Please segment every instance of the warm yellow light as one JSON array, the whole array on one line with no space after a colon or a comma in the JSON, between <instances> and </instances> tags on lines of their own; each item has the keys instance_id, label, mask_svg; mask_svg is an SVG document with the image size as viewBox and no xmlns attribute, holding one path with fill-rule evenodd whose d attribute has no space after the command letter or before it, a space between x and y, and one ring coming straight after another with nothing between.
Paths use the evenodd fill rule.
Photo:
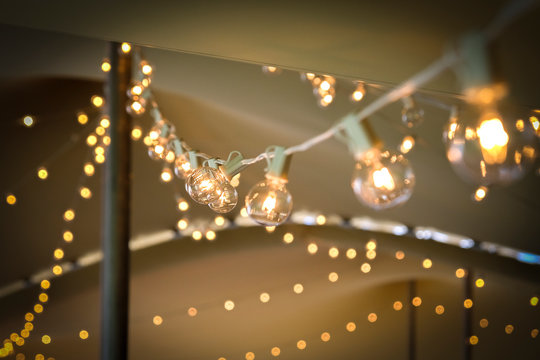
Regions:
<instances>
[{"instance_id":1,"label":"warm yellow light","mask_svg":"<svg viewBox=\"0 0 540 360\"><path fill-rule=\"evenodd\" d=\"M328 278L330 282L337 282L339 278L338 274L335 272L331 272L330 274L329 272Z\"/></svg>"},{"instance_id":2,"label":"warm yellow light","mask_svg":"<svg viewBox=\"0 0 540 360\"><path fill-rule=\"evenodd\" d=\"M91 190L87 187L81 187L79 190L80 196L85 199L90 199L92 196Z\"/></svg>"},{"instance_id":3,"label":"warm yellow light","mask_svg":"<svg viewBox=\"0 0 540 360\"><path fill-rule=\"evenodd\" d=\"M255 358L255 354L252 352L247 352L245 356L245 359L248 360L254 360Z\"/></svg>"},{"instance_id":4,"label":"warm yellow light","mask_svg":"<svg viewBox=\"0 0 540 360\"><path fill-rule=\"evenodd\" d=\"M375 259L376 255L376 251L374 250L368 250L366 253L366 257L371 260Z\"/></svg>"},{"instance_id":5,"label":"warm yellow light","mask_svg":"<svg viewBox=\"0 0 540 360\"><path fill-rule=\"evenodd\" d=\"M99 154L95 156L95 162L99 164L101 164L105 162L105 156L101 154Z\"/></svg>"},{"instance_id":6,"label":"warm yellow light","mask_svg":"<svg viewBox=\"0 0 540 360\"><path fill-rule=\"evenodd\" d=\"M93 146L96 145L98 139L97 139L96 135L92 134L91 134L87 137L86 141L89 146Z\"/></svg>"},{"instance_id":7,"label":"warm yellow light","mask_svg":"<svg viewBox=\"0 0 540 360\"><path fill-rule=\"evenodd\" d=\"M268 213L272 212L275 208L277 199L276 200L276 195L274 191L270 192L264 201L262 206L261 210L266 212Z\"/></svg>"},{"instance_id":8,"label":"warm yellow light","mask_svg":"<svg viewBox=\"0 0 540 360\"><path fill-rule=\"evenodd\" d=\"M476 287L481 288L485 286L485 282L482 278L478 278L475 282Z\"/></svg>"},{"instance_id":9,"label":"warm yellow light","mask_svg":"<svg viewBox=\"0 0 540 360\"><path fill-rule=\"evenodd\" d=\"M144 90L143 86L141 85L134 85L130 90L131 94L138 96L142 94Z\"/></svg>"},{"instance_id":10,"label":"warm yellow light","mask_svg":"<svg viewBox=\"0 0 540 360\"><path fill-rule=\"evenodd\" d=\"M288 244L292 243L294 240L294 235L291 233L285 233L283 237L283 242L287 243Z\"/></svg>"},{"instance_id":11,"label":"warm yellow light","mask_svg":"<svg viewBox=\"0 0 540 360\"><path fill-rule=\"evenodd\" d=\"M63 237L64 241L69 243L73 241L73 233L70 231L64 231L63 233Z\"/></svg>"},{"instance_id":12,"label":"warm yellow light","mask_svg":"<svg viewBox=\"0 0 540 360\"><path fill-rule=\"evenodd\" d=\"M346 256L348 259L352 259L356 258L357 254L357 251L355 249L351 248L349 248L346 252Z\"/></svg>"},{"instance_id":13,"label":"warm yellow light","mask_svg":"<svg viewBox=\"0 0 540 360\"><path fill-rule=\"evenodd\" d=\"M271 350L271 354L275 357L279 356L281 351L279 347L273 347Z\"/></svg>"},{"instance_id":14,"label":"warm yellow light","mask_svg":"<svg viewBox=\"0 0 540 360\"><path fill-rule=\"evenodd\" d=\"M48 301L48 295L45 293L41 293L38 298L39 298L40 302L44 303Z\"/></svg>"},{"instance_id":15,"label":"warm yellow light","mask_svg":"<svg viewBox=\"0 0 540 360\"><path fill-rule=\"evenodd\" d=\"M69 209L64 212L63 219L67 222L72 221L75 217L75 213L73 209Z\"/></svg>"},{"instance_id":16,"label":"warm yellow light","mask_svg":"<svg viewBox=\"0 0 540 360\"><path fill-rule=\"evenodd\" d=\"M414 147L415 143L415 141L413 137L411 136L406 136L402 141L401 145L400 146L400 151L405 154L406 153L407 153Z\"/></svg>"},{"instance_id":17,"label":"warm yellow light","mask_svg":"<svg viewBox=\"0 0 540 360\"><path fill-rule=\"evenodd\" d=\"M427 258L423 260L422 265L424 268L428 269L432 267L432 260L428 258Z\"/></svg>"},{"instance_id":18,"label":"warm yellow light","mask_svg":"<svg viewBox=\"0 0 540 360\"><path fill-rule=\"evenodd\" d=\"M29 312L25 314L25 320L29 322L30 322L34 320L34 315L31 313ZM13 341L15 341L14 339Z\"/></svg>"},{"instance_id":19,"label":"warm yellow light","mask_svg":"<svg viewBox=\"0 0 540 360\"><path fill-rule=\"evenodd\" d=\"M329 341L331 336L330 335L328 332L323 332L321 335L321 339L323 342L327 342Z\"/></svg>"},{"instance_id":20,"label":"warm yellow light","mask_svg":"<svg viewBox=\"0 0 540 360\"><path fill-rule=\"evenodd\" d=\"M313 255L314 254L316 254L318 250L318 246L314 243L310 243L309 245L308 243L307 249L309 253Z\"/></svg>"},{"instance_id":21,"label":"warm yellow light","mask_svg":"<svg viewBox=\"0 0 540 360\"><path fill-rule=\"evenodd\" d=\"M32 331L34 329L34 325L30 322L26 322L28 323L25 323L24 328L25 330Z\"/></svg>"},{"instance_id":22,"label":"warm yellow light","mask_svg":"<svg viewBox=\"0 0 540 360\"><path fill-rule=\"evenodd\" d=\"M202 239L202 235L201 231L197 230L196 230L192 232L192 238L197 241L201 240Z\"/></svg>"},{"instance_id":23,"label":"warm yellow light","mask_svg":"<svg viewBox=\"0 0 540 360\"><path fill-rule=\"evenodd\" d=\"M110 125L110 121L108 117L104 116L100 121L100 125L103 129L107 129Z\"/></svg>"},{"instance_id":24,"label":"warm yellow light","mask_svg":"<svg viewBox=\"0 0 540 360\"><path fill-rule=\"evenodd\" d=\"M540 121L536 116L532 116L528 118L532 126L538 135L540 131Z\"/></svg>"},{"instance_id":25,"label":"warm yellow light","mask_svg":"<svg viewBox=\"0 0 540 360\"><path fill-rule=\"evenodd\" d=\"M353 322L348 322L346 325L346 329L348 332L352 332L356 330L356 324Z\"/></svg>"},{"instance_id":26,"label":"warm yellow light","mask_svg":"<svg viewBox=\"0 0 540 360\"><path fill-rule=\"evenodd\" d=\"M297 294L301 294L304 290L304 288L302 284L298 283L293 286L293 291Z\"/></svg>"},{"instance_id":27,"label":"warm yellow light","mask_svg":"<svg viewBox=\"0 0 540 360\"><path fill-rule=\"evenodd\" d=\"M214 218L214 222L216 225L221 227L222 226L225 224L225 218L222 216L217 216Z\"/></svg>"},{"instance_id":28,"label":"warm yellow light","mask_svg":"<svg viewBox=\"0 0 540 360\"><path fill-rule=\"evenodd\" d=\"M84 340L88 338L89 336L89 335L88 331L84 330L81 330L79 333L79 337Z\"/></svg>"},{"instance_id":29,"label":"warm yellow light","mask_svg":"<svg viewBox=\"0 0 540 360\"><path fill-rule=\"evenodd\" d=\"M371 324L372 323L376 322L378 318L377 314L373 313L370 313L368 316L368 320Z\"/></svg>"},{"instance_id":30,"label":"warm yellow light","mask_svg":"<svg viewBox=\"0 0 540 360\"><path fill-rule=\"evenodd\" d=\"M182 219L178 221L177 226L180 230L184 230L186 229L188 225L188 221L186 219Z\"/></svg>"},{"instance_id":31,"label":"warm yellow light","mask_svg":"<svg viewBox=\"0 0 540 360\"><path fill-rule=\"evenodd\" d=\"M240 186L239 185L239 184L241 173L236 174L233 178L232 178L230 182L231 186L236 187Z\"/></svg>"},{"instance_id":32,"label":"warm yellow light","mask_svg":"<svg viewBox=\"0 0 540 360\"><path fill-rule=\"evenodd\" d=\"M14 342L16 342L19 337L20 336L16 333L12 333L10 336L10 340Z\"/></svg>"},{"instance_id":33,"label":"warm yellow light","mask_svg":"<svg viewBox=\"0 0 540 360\"><path fill-rule=\"evenodd\" d=\"M48 172L46 168L44 167L39 167L37 171L38 178L43 180L47 179L48 175Z\"/></svg>"},{"instance_id":34,"label":"warm yellow light","mask_svg":"<svg viewBox=\"0 0 540 360\"><path fill-rule=\"evenodd\" d=\"M233 301L231 300L226 300L224 304L224 308L228 311L230 311L234 309L235 305Z\"/></svg>"},{"instance_id":35,"label":"warm yellow light","mask_svg":"<svg viewBox=\"0 0 540 360\"><path fill-rule=\"evenodd\" d=\"M247 217L248 215L247 210L244 206L242 209L241 207L240 214L243 217Z\"/></svg>"},{"instance_id":36,"label":"warm yellow light","mask_svg":"<svg viewBox=\"0 0 540 360\"><path fill-rule=\"evenodd\" d=\"M318 215L316 218L316 223L319 225L324 225L326 222L326 217L323 215Z\"/></svg>"},{"instance_id":37,"label":"warm yellow light","mask_svg":"<svg viewBox=\"0 0 540 360\"><path fill-rule=\"evenodd\" d=\"M368 263L363 263L361 266L361 271L364 273L369 273L371 270L371 265Z\"/></svg>"},{"instance_id":38,"label":"warm yellow light","mask_svg":"<svg viewBox=\"0 0 540 360\"><path fill-rule=\"evenodd\" d=\"M532 329L531 332L531 336L532 338L536 338L538 335L539 334L539 330L535 328L536 329Z\"/></svg>"},{"instance_id":39,"label":"warm yellow light","mask_svg":"<svg viewBox=\"0 0 540 360\"><path fill-rule=\"evenodd\" d=\"M153 70L151 65L147 64L144 64L141 68L143 74L146 75L151 75Z\"/></svg>"},{"instance_id":40,"label":"warm yellow light","mask_svg":"<svg viewBox=\"0 0 540 360\"><path fill-rule=\"evenodd\" d=\"M402 302L399 301L395 301L393 304L393 309L396 311L400 311L403 307L403 306Z\"/></svg>"},{"instance_id":41,"label":"warm yellow light","mask_svg":"<svg viewBox=\"0 0 540 360\"><path fill-rule=\"evenodd\" d=\"M40 354L36 354L35 359L36 360L45 360L45 359L44 355Z\"/></svg>"},{"instance_id":42,"label":"warm yellow light","mask_svg":"<svg viewBox=\"0 0 540 360\"><path fill-rule=\"evenodd\" d=\"M521 132L523 132L524 131L525 123L522 119L518 119L515 124L517 130Z\"/></svg>"},{"instance_id":43,"label":"warm yellow light","mask_svg":"<svg viewBox=\"0 0 540 360\"><path fill-rule=\"evenodd\" d=\"M464 300L464 304L463 302L465 308L469 309L473 306L473 302L472 299L468 299Z\"/></svg>"},{"instance_id":44,"label":"warm yellow light","mask_svg":"<svg viewBox=\"0 0 540 360\"><path fill-rule=\"evenodd\" d=\"M45 290L50 288L50 282L47 280L42 280L40 284L41 288Z\"/></svg>"},{"instance_id":45,"label":"warm yellow light","mask_svg":"<svg viewBox=\"0 0 540 360\"><path fill-rule=\"evenodd\" d=\"M52 272L56 275L61 275L63 271L62 267L59 265L55 265L54 267L53 265Z\"/></svg>"},{"instance_id":46,"label":"warm yellow light","mask_svg":"<svg viewBox=\"0 0 540 360\"><path fill-rule=\"evenodd\" d=\"M105 150L104 147L101 146L97 146L94 150L95 154L98 155L103 155L105 154Z\"/></svg>"},{"instance_id":47,"label":"warm yellow light","mask_svg":"<svg viewBox=\"0 0 540 360\"><path fill-rule=\"evenodd\" d=\"M93 164L91 163L85 163L84 167L83 168L84 172L86 176L93 176L95 172L95 168Z\"/></svg>"},{"instance_id":48,"label":"warm yellow light","mask_svg":"<svg viewBox=\"0 0 540 360\"><path fill-rule=\"evenodd\" d=\"M35 119L34 117L30 115L26 115L25 117L24 115L22 122L24 126L29 127L33 127L31 126L35 125Z\"/></svg>"},{"instance_id":49,"label":"warm yellow light","mask_svg":"<svg viewBox=\"0 0 540 360\"><path fill-rule=\"evenodd\" d=\"M367 242L365 248L366 246L366 250L375 250L377 245L375 240L371 240Z\"/></svg>"},{"instance_id":50,"label":"warm yellow light","mask_svg":"<svg viewBox=\"0 0 540 360\"><path fill-rule=\"evenodd\" d=\"M405 257L405 255L403 251L397 251L395 254L396 259L401 260L403 260Z\"/></svg>"},{"instance_id":51,"label":"warm yellow light","mask_svg":"<svg viewBox=\"0 0 540 360\"><path fill-rule=\"evenodd\" d=\"M198 314L198 310L194 307L190 307L187 312L190 317L194 317Z\"/></svg>"},{"instance_id":52,"label":"warm yellow light","mask_svg":"<svg viewBox=\"0 0 540 360\"><path fill-rule=\"evenodd\" d=\"M43 344L49 344L51 343L51 339L50 336L46 335L44 335L43 334L42 339Z\"/></svg>"},{"instance_id":53,"label":"warm yellow light","mask_svg":"<svg viewBox=\"0 0 540 360\"><path fill-rule=\"evenodd\" d=\"M509 324L505 326L505 333L507 334L511 334L514 330L514 326L510 324Z\"/></svg>"},{"instance_id":54,"label":"warm yellow light","mask_svg":"<svg viewBox=\"0 0 540 360\"><path fill-rule=\"evenodd\" d=\"M465 275L466 274L464 269L460 268L458 268L455 272L456 277L459 278L463 278Z\"/></svg>"},{"instance_id":55,"label":"warm yellow light","mask_svg":"<svg viewBox=\"0 0 540 360\"><path fill-rule=\"evenodd\" d=\"M418 307L422 304L422 300L421 298L417 296L412 299L412 301L411 301L413 306Z\"/></svg>"},{"instance_id":56,"label":"warm yellow light","mask_svg":"<svg viewBox=\"0 0 540 360\"><path fill-rule=\"evenodd\" d=\"M505 161L507 153L507 145L509 140L509 136L504 129L502 122L499 118L494 117L489 119L482 121L479 127L476 131L481 146L482 154L486 163L491 164L499 164Z\"/></svg>"},{"instance_id":57,"label":"warm yellow light","mask_svg":"<svg viewBox=\"0 0 540 360\"><path fill-rule=\"evenodd\" d=\"M163 322L163 318L161 316L157 315L153 317L153 321L152 319L154 325L158 326L162 324Z\"/></svg>"},{"instance_id":58,"label":"warm yellow light","mask_svg":"<svg viewBox=\"0 0 540 360\"><path fill-rule=\"evenodd\" d=\"M39 313L43 312L43 306L41 304L38 304L34 305L34 311L35 313Z\"/></svg>"},{"instance_id":59,"label":"warm yellow light","mask_svg":"<svg viewBox=\"0 0 540 360\"><path fill-rule=\"evenodd\" d=\"M333 258L337 258L339 255L339 250L335 247L331 247L328 252L330 257Z\"/></svg>"},{"instance_id":60,"label":"warm yellow light","mask_svg":"<svg viewBox=\"0 0 540 360\"><path fill-rule=\"evenodd\" d=\"M488 188L484 186L479 186L475 191L474 196L474 200L478 202L482 201L486 196L488 191Z\"/></svg>"},{"instance_id":61,"label":"warm yellow light","mask_svg":"<svg viewBox=\"0 0 540 360\"><path fill-rule=\"evenodd\" d=\"M108 136L106 135L102 137L102 141L105 146L106 146L110 145L111 141L111 138Z\"/></svg>"},{"instance_id":62,"label":"warm yellow light","mask_svg":"<svg viewBox=\"0 0 540 360\"><path fill-rule=\"evenodd\" d=\"M167 168L164 168L162 171L160 176L162 181L165 182L169 182L171 181L173 177L171 169Z\"/></svg>"},{"instance_id":63,"label":"warm yellow light","mask_svg":"<svg viewBox=\"0 0 540 360\"><path fill-rule=\"evenodd\" d=\"M443 305L440 305L436 306L435 310L436 314L441 315L444 313L445 309Z\"/></svg>"},{"instance_id":64,"label":"warm yellow light","mask_svg":"<svg viewBox=\"0 0 540 360\"><path fill-rule=\"evenodd\" d=\"M268 303L270 300L270 295L267 293L265 292L260 294L260 301L264 303Z\"/></svg>"},{"instance_id":65,"label":"warm yellow light","mask_svg":"<svg viewBox=\"0 0 540 360\"><path fill-rule=\"evenodd\" d=\"M88 121L88 116L84 113L80 112L82 113L78 113L77 117L77 121L82 125L85 125Z\"/></svg>"},{"instance_id":66,"label":"warm yellow light","mask_svg":"<svg viewBox=\"0 0 540 360\"><path fill-rule=\"evenodd\" d=\"M104 100L101 96L97 95L95 95L91 97L91 102L95 107L99 108L103 106L104 104Z\"/></svg>"},{"instance_id":67,"label":"warm yellow light","mask_svg":"<svg viewBox=\"0 0 540 360\"><path fill-rule=\"evenodd\" d=\"M25 342L25 340L21 337L20 337L16 340L16 344L19 346L23 346ZM24 356L23 358L20 360L24 360ZM15 359L18 360L20 359Z\"/></svg>"},{"instance_id":68,"label":"warm yellow light","mask_svg":"<svg viewBox=\"0 0 540 360\"><path fill-rule=\"evenodd\" d=\"M143 108L143 106L141 102L137 100L135 100L131 103L130 107L134 110L135 113L140 113Z\"/></svg>"},{"instance_id":69,"label":"warm yellow light","mask_svg":"<svg viewBox=\"0 0 540 360\"><path fill-rule=\"evenodd\" d=\"M534 297L531 297L530 301L530 305L533 306L537 306L539 302L539 298L536 296L532 296Z\"/></svg>"},{"instance_id":70,"label":"warm yellow light","mask_svg":"<svg viewBox=\"0 0 540 360\"><path fill-rule=\"evenodd\" d=\"M7 204L12 205L13 205L17 202L17 198L13 194L9 194L6 196L6 200Z\"/></svg>"},{"instance_id":71,"label":"warm yellow light","mask_svg":"<svg viewBox=\"0 0 540 360\"><path fill-rule=\"evenodd\" d=\"M189 203L186 201L182 199L178 202L178 209L181 211L187 211L189 208Z\"/></svg>"},{"instance_id":72,"label":"warm yellow light","mask_svg":"<svg viewBox=\"0 0 540 360\"><path fill-rule=\"evenodd\" d=\"M57 259L62 259L64 256L64 251L62 249L58 248L54 250L54 257Z\"/></svg>"},{"instance_id":73,"label":"warm yellow light","mask_svg":"<svg viewBox=\"0 0 540 360\"><path fill-rule=\"evenodd\" d=\"M479 339L478 338L478 337L474 335L469 338L469 342L471 345L475 345L478 344Z\"/></svg>"},{"instance_id":74,"label":"warm yellow light","mask_svg":"<svg viewBox=\"0 0 540 360\"><path fill-rule=\"evenodd\" d=\"M395 189L395 183L388 169L389 168L384 167L383 168L376 170L373 171L372 176L374 186L379 189L383 189L389 191L391 191Z\"/></svg>"},{"instance_id":75,"label":"warm yellow light","mask_svg":"<svg viewBox=\"0 0 540 360\"><path fill-rule=\"evenodd\" d=\"M131 46L129 43L125 42L124 41L121 45L121 49L123 53L128 53L130 52L132 47Z\"/></svg>"},{"instance_id":76,"label":"warm yellow light","mask_svg":"<svg viewBox=\"0 0 540 360\"><path fill-rule=\"evenodd\" d=\"M22 332L20 333L23 338L28 338L30 334L30 332L28 330L24 329L20 331Z\"/></svg>"},{"instance_id":77,"label":"warm yellow light","mask_svg":"<svg viewBox=\"0 0 540 360\"><path fill-rule=\"evenodd\" d=\"M307 344L305 340L299 340L296 345L299 350L304 350L306 348Z\"/></svg>"},{"instance_id":78,"label":"warm yellow light","mask_svg":"<svg viewBox=\"0 0 540 360\"><path fill-rule=\"evenodd\" d=\"M111 69L111 65L108 59L104 59L101 64L101 70L104 72L109 72Z\"/></svg>"},{"instance_id":79,"label":"warm yellow light","mask_svg":"<svg viewBox=\"0 0 540 360\"><path fill-rule=\"evenodd\" d=\"M141 80L141 82L144 87L148 87L150 85L151 81L152 80L148 77L145 77L145 78Z\"/></svg>"},{"instance_id":80,"label":"warm yellow light","mask_svg":"<svg viewBox=\"0 0 540 360\"><path fill-rule=\"evenodd\" d=\"M205 234L206 239L210 241L212 241L216 239L216 233L214 231L210 230L208 230Z\"/></svg>"},{"instance_id":81,"label":"warm yellow light","mask_svg":"<svg viewBox=\"0 0 540 360\"><path fill-rule=\"evenodd\" d=\"M488 320L484 318L480 320L479 324L481 328L486 328L489 324Z\"/></svg>"}]
</instances>

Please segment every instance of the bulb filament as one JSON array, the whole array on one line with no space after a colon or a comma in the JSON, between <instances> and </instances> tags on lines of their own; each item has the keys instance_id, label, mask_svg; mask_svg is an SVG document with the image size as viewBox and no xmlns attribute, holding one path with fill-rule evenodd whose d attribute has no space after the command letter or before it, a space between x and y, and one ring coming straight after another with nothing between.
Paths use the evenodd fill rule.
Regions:
<instances>
[{"instance_id":1,"label":"bulb filament","mask_svg":"<svg viewBox=\"0 0 540 360\"><path fill-rule=\"evenodd\" d=\"M395 189L395 183L389 171L386 167L381 168L383 169L375 170L373 173L373 180L375 187L386 190L391 191Z\"/></svg>"}]
</instances>

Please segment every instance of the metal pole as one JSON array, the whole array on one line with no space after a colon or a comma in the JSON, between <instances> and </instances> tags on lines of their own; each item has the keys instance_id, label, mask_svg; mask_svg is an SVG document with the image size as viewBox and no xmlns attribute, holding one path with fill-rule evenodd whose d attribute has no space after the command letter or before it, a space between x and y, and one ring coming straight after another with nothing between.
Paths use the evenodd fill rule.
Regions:
<instances>
[{"instance_id":1,"label":"metal pole","mask_svg":"<svg viewBox=\"0 0 540 360\"><path fill-rule=\"evenodd\" d=\"M409 319L408 326L409 324L408 335L408 360L416 360L416 324L417 322L416 306L413 305L413 300L416 296L417 291L417 287L416 280L411 280L409 283L408 299Z\"/></svg>"},{"instance_id":2,"label":"metal pole","mask_svg":"<svg viewBox=\"0 0 540 360\"><path fill-rule=\"evenodd\" d=\"M111 42L109 50L111 69L108 75L106 90L106 100L110 122L109 134L111 141L107 150L104 179L103 220L102 248L104 256L102 261L101 274L102 317L101 322L101 360L127 360L129 286L129 250L128 245L130 234L130 119L125 109L127 101L127 90L130 82L131 72L131 55L122 53L120 43Z\"/></svg>"},{"instance_id":3,"label":"metal pole","mask_svg":"<svg viewBox=\"0 0 540 360\"><path fill-rule=\"evenodd\" d=\"M472 307L468 308L464 307L463 328L464 343L463 348L463 360L472 360L472 347L469 342L472 335ZM467 269L463 284L464 284L464 298L472 300L474 305L473 292L473 274L471 270Z\"/></svg>"}]
</instances>

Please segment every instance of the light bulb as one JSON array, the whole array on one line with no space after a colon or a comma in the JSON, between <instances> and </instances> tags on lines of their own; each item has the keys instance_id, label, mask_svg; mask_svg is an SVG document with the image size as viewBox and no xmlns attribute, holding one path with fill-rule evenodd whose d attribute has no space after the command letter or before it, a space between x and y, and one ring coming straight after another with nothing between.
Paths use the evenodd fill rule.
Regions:
<instances>
[{"instance_id":1,"label":"light bulb","mask_svg":"<svg viewBox=\"0 0 540 360\"><path fill-rule=\"evenodd\" d=\"M174 170L177 177L182 178L180 179L185 179L191 174L192 170L191 165L188 158L184 155L186 154L181 154L176 157Z\"/></svg>"},{"instance_id":2,"label":"light bulb","mask_svg":"<svg viewBox=\"0 0 540 360\"><path fill-rule=\"evenodd\" d=\"M292 210L292 197L286 187L287 180L283 178L266 175L266 179L253 186L246 197L246 207L248 215L256 222L266 226L276 226L281 224L287 220Z\"/></svg>"},{"instance_id":3,"label":"light bulb","mask_svg":"<svg viewBox=\"0 0 540 360\"><path fill-rule=\"evenodd\" d=\"M146 103L145 99L139 96L132 96L131 102L130 100L127 105L126 109L128 113L134 116L138 116L143 114L145 111Z\"/></svg>"},{"instance_id":4,"label":"light bulb","mask_svg":"<svg viewBox=\"0 0 540 360\"><path fill-rule=\"evenodd\" d=\"M492 108L483 109L470 107L459 115L452 116L446 127L443 135L446 146L446 155L457 174L465 180L474 184L486 186L493 184L506 185L522 178L533 165L538 151L534 130L530 122L522 121L523 117L515 116L520 113L511 108L501 108L505 111L509 110L513 114L504 118Z\"/></svg>"},{"instance_id":5,"label":"light bulb","mask_svg":"<svg viewBox=\"0 0 540 360\"><path fill-rule=\"evenodd\" d=\"M139 82L134 82L130 87L127 92L129 97L136 97L142 95L143 91L144 93L145 87Z\"/></svg>"},{"instance_id":6,"label":"light bulb","mask_svg":"<svg viewBox=\"0 0 540 360\"><path fill-rule=\"evenodd\" d=\"M418 106L411 98L403 98L404 106L402 112L402 121L408 128L412 128L418 126L422 121L423 123L424 113L423 109Z\"/></svg>"},{"instance_id":7,"label":"light bulb","mask_svg":"<svg viewBox=\"0 0 540 360\"><path fill-rule=\"evenodd\" d=\"M194 170L186 181L186 189L194 201L201 204L208 204L217 200L220 196L222 192L222 188L221 184L223 181L223 176L219 170L208 166L203 166Z\"/></svg>"},{"instance_id":8,"label":"light bulb","mask_svg":"<svg viewBox=\"0 0 540 360\"><path fill-rule=\"evenodd\" d=\"M351 100L355 102L360 102L364 97L366 93L365 87L363 83L361 82L359 82L356 88L352 94L351 96Z\"/></svg>"},{"instance_id":9,"label":"light bulb","mask_svg":"<svg viewBox=\"0 0 540 360\"><path fill-rule=\"evenodd\" d=\"M388 209L405 202L409 199L412 194L415 182L415 177L411 167L403 156L386 151L382 152L375 147L360 156L356 164L352 179L351 185L355 194L360 201L367 206L376 210Z\"/></svg>"},{"instance_id":10,"label":"light bulb","mask_svg":"<svg viewBox=\"0 0 540 360\"><path fill-rule=\"evenodd\" d=\"M214 211L220 213L227 213L234 209L238 201L238 194L235 188L227 182L221 184L221 193L219 197L213 202L209 203L209 207Z\"/></svg>"},{"instance_id":11,"label":"light bulb","mask_svg":"<svg viewBox=\"0 0 540 360\"><path fill-rule=\"evenodd\" d=\"M148 153L152 159L157 160L166 159L168 153L169 153L167 145L172 134L174 134L175 130L174 126L167 120L159 120L151 129L148 135L151 141L151 145L149 146Z\"/></svg>"},{"instance_id":12,"label":"light bulb","mask_svg":"<svg viewBox=\"0 0 540 360\"><path fill-rule=\"evenodd\" d=\"M167 167L164 167L160 175L160 177L161 181L167 183L171 181L173 177L173 174L171 169Z\"/></svg>"}]
</instances>

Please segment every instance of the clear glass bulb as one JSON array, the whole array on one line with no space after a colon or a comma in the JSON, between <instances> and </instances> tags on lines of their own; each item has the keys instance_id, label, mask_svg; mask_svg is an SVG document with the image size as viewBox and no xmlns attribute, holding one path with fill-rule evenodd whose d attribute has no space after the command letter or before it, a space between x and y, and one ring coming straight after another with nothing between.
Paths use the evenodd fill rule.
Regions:
<instances>
[{"instance_id":1,"label":"clear glass bulb","mask_svg":"<svg viewBox=\"0 0 540 360\"><path fill-rule=\"evenodd\" d=\"M246 209L249 216L256 222L266 226L274 226L279 225L286 221L292 210L292 197L286 187L287 180L285 179L266 175L266 179L253 186L246 197Z\"/></svg>"},{"instance_id":2,"label":"clear glass bulb","mask_svg":"<svg viewBox=\"0 0 540 360\"><path fill-rule=\"evenodd\" d=\"M424 116L424 110L420 107L413 103L410 105L404 106L402 110L402 121L406 127L411 128L416 127L423 122Z\"/></svg>"},{"instance_id":3,"label":"clear glass bulb","mask_svg":"<svg viewBox=\"0 0 540 360\"><path fill-rule=\"evenodd\" d=\"M506 185L522 178L533 165L538 152L534 129L526 117L516 119L516 116L508 116L506 121L498 112L491 109L481 111L480 109L470 108L458 117L451 118L444 131L443 135L447 150L446 155L456 173L466 181L479 185L486 185L497 184Z\"/></svg>"},{"instance_id":4,"label":"clear glass bulb","mask_svg":"<svg viewBox=\"0 0 540 360\"><path fill-rule=\"evenodd\" d=\"M218 199L210 203L209 202L209 207L214 211L220 213L227 213L234 209L238 201L238 194L235 188L227 182L222 184L222 190L221 194Z\"/></svg>"},{"instance_id":5,"label":"clear glass bulb","mask_svg":"<svg viewBox=\"0 0 540 360\"><path fill-rule=\"evenodd\" d=\"M146 102L144 98L137 96L132 96L132 98L129 102L126 108L127 111L130 115L135 116L139 116L143 114L145 112L146 108Z\"/></svg>"},{"instance_id":6,"label":"clear glass bulb","mask_svg":"<svg viewBox=\"0 0 540 360\"><path fill-rule=\"evenodd\" d=\"M351 185L356 196L362 203L371 208L377 210L387 209L396 206L405 202L411 197L415 182L415 177L411 167L403 155L394 153L387 151L382 152L377 149L372 149L361 156L356 164L352 179Z\"/></svg>"},{"instance_id":7,"label":"clear glass bulb","mask_svg":"<svg viewBox=\"0 0 540 360\"><path fill-rule=\"evenodd\" d=\"M148 153L150 157L155 160L160 160L165 159L168 153L168 143L170 136L174 134L175 130L174 126L170 122L166 120L161 120L153 126L150 131L148 135L151 141L151 144L148 149Z\"/></svg>"},{"instance_id":8,"label":"clear glass bulb","mask_svg":"<svg viewBox=\"0 0 540 360\"><path fill-rule=\"evenodd\" d=\"M181 154L176 157L174 170L177 177L183 179L187 179L193 170L189 161L186 155L185 154Z\"/></svg>"},{"instance_id":9,"label":"clear glass bulb","mask_svg":"<svg viewBox=\"0 0 540 360\"><path fill-rule=\"evenodd\" d=\"M198 168L193 171L186 182L186 189L194 201L201 204L208 204L217 200L220 196L222 192L222 183L224 183L224 178L220 171L211 167L204 166Z\"/></svg>"}]
</instances>

